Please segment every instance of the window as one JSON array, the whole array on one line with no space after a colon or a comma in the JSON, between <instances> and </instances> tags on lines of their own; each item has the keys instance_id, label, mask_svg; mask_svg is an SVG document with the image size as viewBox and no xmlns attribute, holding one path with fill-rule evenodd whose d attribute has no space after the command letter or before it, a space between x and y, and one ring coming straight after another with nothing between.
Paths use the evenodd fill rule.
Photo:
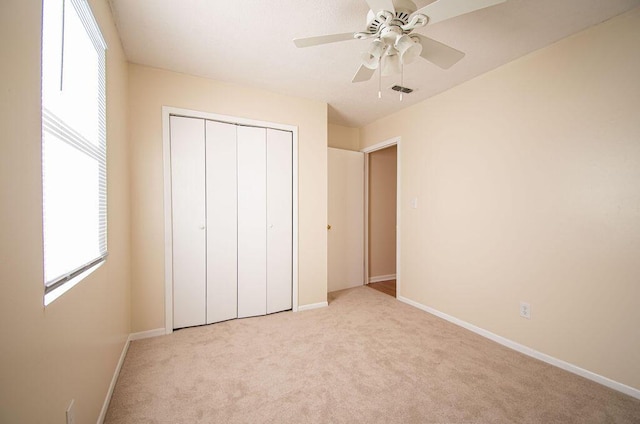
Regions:
<instances>
[{"instance_id":1,"label":"window","mask_svg":"<svg viewBox=\"0 0 640 424\"><path fill-rule=\"evenodd\" d=\"M43 0L42 60L42 150L44 269L45 305L51 302L105 261L107 255L106 140L105 43L86 0Z\"/></svg>"}]
</instances>

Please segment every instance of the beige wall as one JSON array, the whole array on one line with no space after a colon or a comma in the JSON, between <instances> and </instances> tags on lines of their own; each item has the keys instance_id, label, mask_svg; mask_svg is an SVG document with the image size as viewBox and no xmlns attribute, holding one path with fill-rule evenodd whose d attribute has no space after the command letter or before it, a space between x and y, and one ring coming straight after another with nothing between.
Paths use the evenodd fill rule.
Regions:
<instances>
[{"instance_id":1,"label":"beige wall","mask_svg":"<svg viewBox=\"0 0 640 424\"><path fill-rule=\"evenodd\" d=\"M369 218L368 222L369 230L369 278L392 275L396 275L396 213L397 205L396 201L397 183L397 148L395 145L390 147L369 153Z\"/></svg>"},{"instance_id":2,"label":"beige wall","mask_svg":"<svg viewBox=\"0 0 640 424\"><path fill-rule=\"evenodd\" d=\"M349 127L332 124L328 124L328 146L330 147L348 150L358 151L359 149L360 139L359 128Z\"/></svg>"},{"instance_id":3,"label":"beige wall","mask_svg":"<svg viewBox=\"0 0 640 424\"><path fill-rule=\"evenodd\" d=\"M402 136L401 295L537 350L640 390L640 330L640 118L640 7L632 11L513 62L419 104L364 127L362 134L364 147L397 136ZM532 320L518 317L520 300L531 302ZM419 197L419 209L410 209L409 198Z\"/></svg>"},{"instance_id":4,"label":"beige wall","mask_svg":"<svg viewBox=\"0 0 640 424\"><path fill-rule=\"evenodd\" d=\"M326 239L327 181L327 107L325 103L289 97L247 87L136 65L129 65L129 86L130 130L132 174L132 324L134 332L164 327L164 241L162 106L169 106L298 126L299 132L299 304L304 305L326 301L327 263Z\"/></svg>"},{"instance_id":5,"label":"beige wall","mask_svg":"<svg viewBox=\"0 0 640 424\"><path fill-rule=\"evenodd\" d=\"M76 423L96 422L130 327L129 228L129 173L126 135L127 115L127 65L105 0L89 0L109 47L107 59L108 140L108 246L110 255L105 265L47 307L43 307L41 148L40 57L41 1L3 0L0 7L0 97L0 234L0 320L2 341L0 345L0 423L65 423L65 409L73 398L76 402Z\"/></svg>"}]
</instances>

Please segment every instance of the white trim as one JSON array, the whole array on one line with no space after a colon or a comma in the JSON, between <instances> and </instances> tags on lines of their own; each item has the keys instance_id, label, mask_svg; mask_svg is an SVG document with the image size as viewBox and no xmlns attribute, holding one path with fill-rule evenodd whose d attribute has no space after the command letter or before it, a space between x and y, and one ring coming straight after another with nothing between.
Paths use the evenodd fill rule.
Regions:
<instances>
[{"instance_id":1,"label":"white trim","mask_svg":"<svg viewBox=\"0 0 640 424\"><path fill-rule=\"evenodd\" d=\"M113 374L101 411L97 420L97 424L103 424L115 387L117 381L129 347L131 339L131 334L125 342L119 359Z\"/></svg>"},{"instance_id":2,"label":"white trim","mask_svg":"<svg viewBox=\"0 0 640 424\"><path fill-rule=\"evenodd\" d=\"M640 390L610 379L551 356L493 333L469 323L404 297L398 295L397 299L405 303L457 325L509 348L562 369L628 395L640 400Z\"/></svg>"},{"instance_id":3,"label":"white trim","mask_svg":"<svg viewBox=\"0 0 640 424\"><path fill-rule=\"evenodd\" d=\"M396 163L397 167L396 182L397 183L396 190L397 203L396 208L396 292L398 296L401 292L401 233L402 197L401 158L401 137L396 137L397 154Z\"/></svg>"},{"instance_id":4,"label":"white trim","mask_svg":"<svg viewBox=\"0 0 640 424\"><path fill-rule=\"evenodd\" d=\"M293 231L292 235L293 239L293 247L292 252L293 256L292 261L292 285L292 311L297 313L299 300L298 298L299 282L299 239L298 241L299 233L299 160L298 129L295 125L289 128L291 128L293 140L293 161L292 165L293 179L292 197L293 207Z\"/></svg>"},{"instance_id":5,"label":"white trim","mask_svg":"<svg viewBox=\"0 0 640 424\"><path fill-rule=\"evenodd\" d=\"M293 224L292 293L292 308L293 312L298 312L299 280L299 201L298 192L299 188L298 127L289 125L256 120L172 107L162 106L163 135L164 201L165 267L165 334L173 333L173 296L172 277L173 273L172 260L171 183L170 136L169 117L173 115L204 119L236 124L270 128L292 132L293 150L293 162L292 166L293 178Z\"/></svg>"},{"instance_id":6,"label":"white trim","mask_svg":"<svg viewBox=\"0 0 640 424\"><path fill-rule=\"evenodd\" d=\"M367 153L372 153L372 152L396 145L400 143L401 137L397 136L373 145L371 146L366 147L360 150L360 152Z\"/></svg>"},{"instance_id":7,"label":"white trim","mask_svg":"<svg viewBox=\"0 0 640 424\"><path fill-rule=\"evenodd\" d=\"M301 305L297 308L297 312L299 312L328 307L328 303L329 302L326 301L322 302L312 304L302 305Z\"/></svg>"},{"instance_id":8,"label":"white trim","mask_svg":"<svg viewBox=\"0 0 640 424\"><path fill-rule=\"evenodd\" d=\"M113 374L112 379L99 416L96 424L103 424L107 411L122 367L131 341L144 339L159 336L165 335L165 328L156 328L158 329L149 330L130 334L125 342L119 359Z\"/></svg>"},{"instance_id":9,"label":"white trim","mask_svg":"<svg viewBox=\"0 0 640 424\"><path fill-rule=\"evenodd\" d=\"M401 292L401 280L400 276L401 270L401 204L401 144L401 137L397 136L392 138L362 149L359 151L365 154L365 223L365 243L364 248L365 278L366 284L374 281L369 276L369 233L368 229L369 201L368 191L369 169L369 154L376 151L395 145L397 146L396 165L397 165L396 178L396 273L395 277L396 281L396 289L397 297Z\"/></svg>"},{"instance_id":10,"label":"white trim","mask_svg":"<svg viewBox=\"0 0 640 424\"><path fill-rule=\"evenodd\" d=\"M130 334L129 339L130 341L145 339L164 335L167 333L166 332L165 328L156 328L158 329L149 330Z\"/></svg>"},{"instance_id":11,"label":"white trim","mask_svg":"<svg viewBox=\"0 0 640 424\"><path fill-rule=\"evenodd\" d=\"M381 282L385 281L392 280L396 279L396 274L390 274L388 275L384 275L372 277L369 277L369 283L374 283Z\"/></svg>"},{"instance_id":12,"label":"white trim","mask_svg":"<svg viewBox=\"0 0 640 424\"><path fill-rule=\"evenodd\" d=\"M165 333L170 334L173 330L173 296L172 277L173 273L172 254L172 223L171 216L172 210L171 205L172 201L171 192L171 165L170 142L170 113L164 106L162 111L163 131L163 170L164 180L163 184L164 190L164 234L165 244L164 248L165 270Z\"/></svg>"},{"instance_id":13,"label":"white trim","mask_svg":"<svg viewBox=\"0 0 640 424\"><path fill-rule=\"evenodd\" d=\"M364 202L363 206L364 218L364 226L363 230L364 234L363 241L364 242L363 249L363 268L364 266L363 281L365 286L369 280L369 185L370 159L368 153L363 152L364 170L363 181L364 179Z\"/></svg>"},{"instance_id":14,"label":"white trim","mask_svg":"<svg viewBox=\"0 0 640 424\"><path fill-rule=\"evenodd\" d=\"M162 106L163 117L171 115L193 118L198 118L226 123L250 126L262 127L294 132L297 136L297 127L292 125L276 123L245 118L218 114L168 106Z\"/></svg>"}]
</instances>

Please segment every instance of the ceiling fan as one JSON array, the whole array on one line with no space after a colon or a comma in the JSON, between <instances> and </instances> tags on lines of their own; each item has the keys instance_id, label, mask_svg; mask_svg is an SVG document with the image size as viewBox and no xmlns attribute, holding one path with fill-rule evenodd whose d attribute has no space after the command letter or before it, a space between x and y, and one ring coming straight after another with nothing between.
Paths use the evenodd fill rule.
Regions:
<instances>
[{"instance_id":1,"label":"ceiling fan","mask_svg":"<svg viewBox=\"0 0 640 424\"><path fill-rule=\"evenodd\" d=\"M507 0L438 0L418 9L412 0L365 0L370 8L367 17L366 31L352 32L293 39L296 47L306 47L355 39L373 39L367 51L363 53L361 65L351 82L360 82L370 80L376 69L380 68L380 74L384 76L401 73L403 66L412 62L419 56L444 69L448 69L464 57L464 53L423 35L411 32L418 28L501 3Z\"/></svg>"}]
</instances>

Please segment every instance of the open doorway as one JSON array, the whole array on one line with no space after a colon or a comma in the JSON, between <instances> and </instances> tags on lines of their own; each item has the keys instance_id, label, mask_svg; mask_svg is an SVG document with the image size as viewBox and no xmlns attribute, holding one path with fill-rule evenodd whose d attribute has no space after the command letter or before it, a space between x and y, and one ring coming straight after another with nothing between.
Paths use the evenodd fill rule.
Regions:
<instances>
[{"instance_id":1,"label":"open doorway","mask_svg":"<svg viewBox=\"0 0 640 424\"><path fill-rule=\"evenodd\" d=\"M397 295L397 212L398 186L397 175L398 154L397 141L382 145L378 148L366 151L365 164L365 222L365 265L366 283L372 288L394 297Z\"/></svg>"},{"instance_id":2,"label":"open doorway","mask_svg":"<svg viewBox=\"0 0 640 424\"><path fill-rule=\"evenodd\" d=\"M328 148L328 262L328 293L363 285L368 285L394 297L402 295L400 269L400 228L401 224L399 215L401 146L400 136L363 149L359 152L344 149Z\"/></svg>"}]
</instances>

